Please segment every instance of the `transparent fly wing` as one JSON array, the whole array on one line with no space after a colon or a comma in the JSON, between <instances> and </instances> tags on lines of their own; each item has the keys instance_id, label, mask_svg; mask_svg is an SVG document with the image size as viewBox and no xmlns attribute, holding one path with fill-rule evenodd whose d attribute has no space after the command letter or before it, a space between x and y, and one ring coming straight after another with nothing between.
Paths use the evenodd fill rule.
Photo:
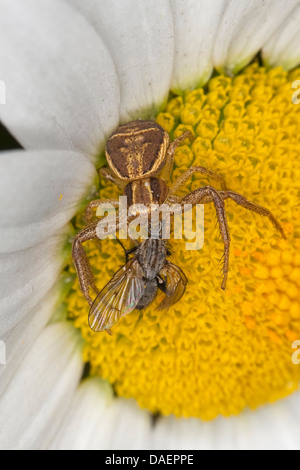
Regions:
<instances>
[{"instance_id":1,"label":"transparent fly wing","mask_svg":"<svg viewBox=\"0 0 300 470\"><path fill-rule=\"evenodd\" d=\"M135 309L144 293L145 289L145 284L143 280L143 275L141 267L137 260L131 260L122 268L117 272L108 284L104 287L95 300L90 310L89 317L89 324L92 330L99 332L108 330L124 316L130 313Z\"/></svg>"},{"instance_id":2,"label":"transparent fly wing","mask_svg":"<svg viewBox=\"0 0 300 470\"><path fill-rule=\"evenodd\" d=\"M168 261L159 274L165 278L165 291L166 295L162 301L157 308L159 310L163 310L169 308L180 300L185 292L187 283L187 279L183 271L177 266L169 262Z\"/></svg>"}]
</instances>

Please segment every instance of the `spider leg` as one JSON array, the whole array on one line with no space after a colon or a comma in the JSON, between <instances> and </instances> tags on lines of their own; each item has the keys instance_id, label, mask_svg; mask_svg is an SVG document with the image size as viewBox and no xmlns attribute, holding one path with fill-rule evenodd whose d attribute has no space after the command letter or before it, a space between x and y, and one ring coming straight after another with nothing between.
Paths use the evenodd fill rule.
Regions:
<instances>
[{"instance_id":1,"label":"spider leg","mask_svg":"<svg viewBox=\"0 0 300 470\"><path fill-rule=\"evenodd\" d=\"M170 190L169 195L171 196L175 194L195 173L198 173L206 176L214 180L220 184L222 189L224 190L226 189L226 185L225 181L223 177L210 170L203 167L197 166L193 166L183 173L171 187Z\"/></svg>"},{"instance_id":2,"label":"spider leg","mask_svg":"<svg viewBox=\"0 0 300 470\"><path fill-rule=\"evenodd\" d=\"M77 273L80 285L81 290L86 299L91 306L93 302L89 290L92 289L97 296L99 291L96 285L95 279L85 251L82 245L87 241L92 240L99 240L97 234L97 226L100 220L96 220L90 224L78 233L74 240L72 248L72 256ZM115 228L117 232L119 226L118 221Z\"/></svg>"},{"instance_id":3,"label":"spider leg","mask_svg":"<svg viewBox=\"0 0 300 470\"><path fill-rule=\"evenodd\" d=\"M169 144L166 155L166 163L163 170L161 174L161 178L167 181L170 179L174 164L174 162L175 152L177 148L184 140L188 138L192 141L194 140L194 137L191 131L186 131L180 136L173 141L173 142Z\"/></svg>"},{"instance_id":4,"label":"spider leg","mask_svg":"<svg viewBox=\"0 0 300 470\"><path fill-rule=\"evenodd\" d=\"M225 209L225 205L223 199L217 190L210 186L207 186L202 188L197 189L181 199L181 205L190 204L194 206L197 204L204 204L213 202L214 204L220 229L221 234L224 245L224 255L223 276L222 289L225 291L228 277L229 266L230 250L230 236Z\"/></svg>"},{"instance_id":5,"label":"spider leg","mask_svg":"<svg viewBox=\"0 0 300 470\"><path fill-rule=\"evenodd\" d=\"M103 167L105 168L100 168L98 171L99 175L116 185L119 188L123 190L126 185L126 182L123 181L115 175L113 171L109 168Z\"/></svg>"},{"instance_id":6,"label":"spider leg","mask_svg":"<svg viewBox=\"0 0 300 470\"><path fill-rule=\"evenodd\" d=\"M281 225L273 215L270 210L269 210L264 207L250 201L249 201L243 196L233 191L226 190L218 193L224 200L229 199L233 200L237 204L243 207L248 210L259 214L265 217L267 217L275 228L281 235L286 240L286 236L283 229Z\"/></svg>"}]
</instances>

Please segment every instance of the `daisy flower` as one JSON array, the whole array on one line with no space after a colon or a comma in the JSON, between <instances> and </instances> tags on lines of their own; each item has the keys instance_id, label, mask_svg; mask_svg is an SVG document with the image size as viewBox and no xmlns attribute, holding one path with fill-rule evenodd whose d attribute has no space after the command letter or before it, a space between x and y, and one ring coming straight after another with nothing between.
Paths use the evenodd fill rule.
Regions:
<instances>
[{"instance_id":1,"label":"daisy flower","mask_svg":"<svg viewBox=\"0 0 300 470\"><path fill-rule=\"evenodd\" d=\"M300 338L300 276L299 143L300 107L293 98L300 75L299 0L143 0L0 0L0 82L6 98L0 104L1 121L24 149L0 153L0 277L0 325L1 355L6 356L0 368L0 448L5 449L300 449L300 409L299 386L300 366L295 345ZM99 180L97 169L104 164L104 143L120 123L142 118L154 119L175 138L188 129L195 135L193 143L185 142L176 152L173 180L191 165L201 164L224 176L228 187L271 209L286 230L287 241L280 240L268 223L234 205L226 204L232 239L232 258L227 293L220 291L220 259L222 252L212 207L205 207L205 243L201 252L185 252L183 241L171 241L179 263L190 280L183 299L166 313L158 314L153 303L141 316L133 312L116 325L113 336L92 333L87 324L87 305L79 289L71 257L71 243L82 224L81 215L88 202L100 191L101 199L119 194L111 184ZM124 262L122 251L110 239L99 246L88 242L86 248L100 287ZM186 186L186 193L204 183L196 177Z\"/></svg>"}]
</instances>

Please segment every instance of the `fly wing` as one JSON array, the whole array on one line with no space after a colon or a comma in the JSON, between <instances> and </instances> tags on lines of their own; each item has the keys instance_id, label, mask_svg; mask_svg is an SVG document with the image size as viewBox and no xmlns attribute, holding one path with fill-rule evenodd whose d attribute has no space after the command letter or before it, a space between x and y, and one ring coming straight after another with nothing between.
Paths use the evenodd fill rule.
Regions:
<instances>
[{"instance_id":1,"label":"fly wing","mask_svg":"<svg viewBox=\"0 0 300 470\"><path fill-rule=\"evenodd\" d=\"M117 272L108 284L102 290L98 295L90 309L89 316L89 324L92 330L99 332L110 329L114 324L118 322L120 318L132 312L136 307L144 293L145 289L145 282L144 284L142 269L137 260L133 259Z\"/></svg>"},{"instance_id":2,"label":"fly wing","mask_svg":"<svg viewBox=\"0 0 300 470\"><path fill-rule=\"evenodd\" d=\"M187 283L187 279L183 271L177 266L169 262L168 261L159 274L165 277L165 291L166 295L162 302L158 305L158 310L163 310L169 308L180 300L185 292Z\"/></svg>"}]
</instances>

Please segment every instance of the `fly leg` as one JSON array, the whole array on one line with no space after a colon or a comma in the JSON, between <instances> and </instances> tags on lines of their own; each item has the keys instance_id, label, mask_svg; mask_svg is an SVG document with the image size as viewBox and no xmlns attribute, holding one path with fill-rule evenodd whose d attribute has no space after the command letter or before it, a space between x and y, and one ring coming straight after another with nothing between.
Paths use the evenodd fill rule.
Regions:
<instances>
[{"instance_id":1,"label":"fly leg","mask_svg":"<svg viewBox=\"0 0 300 470\"><path fill-rule=\"evenodd\" d=\"M165 294L167 294L167 284L165 280L159 275L156 277L157 283L157 287Z\"/></svg>"},{"instance_id":2,"label":"fly leg","mask_svg":"<svg viewBox=\"0 0 300 470\"><path fill-rule=\"evenodd\" d=\"M137 250L138 246L138 245L135 246L129 249L126 249L124 245L118 237L116 237L117 242L119 243L123 250L125 254L125 258L126 264L129 262L129 258L130 254L134 253Z\"/></svg>"}]
</instances>

